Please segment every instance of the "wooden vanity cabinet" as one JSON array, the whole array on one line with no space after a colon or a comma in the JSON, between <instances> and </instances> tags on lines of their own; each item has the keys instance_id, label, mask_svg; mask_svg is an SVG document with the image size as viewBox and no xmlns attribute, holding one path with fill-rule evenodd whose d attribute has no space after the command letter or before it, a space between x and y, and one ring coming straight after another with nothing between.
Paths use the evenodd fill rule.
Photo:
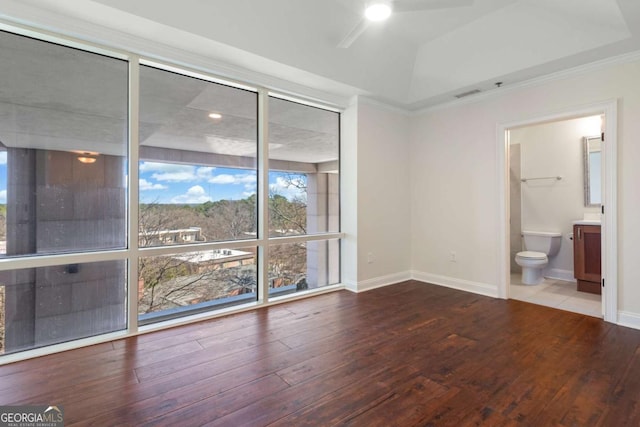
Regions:
<instances>
[{"instance_id":1,"label":"wooden vanity cabinet","mask_svg":"<svg viewBox=\"0 0 640 427\"><path fill-rule=\"evenodd\" d=\"M576 224L573 229L574 255L574 275L577 280L577 290L597 294L601 294L601 229L600 225L580 225Z\"/></svg>"}]
</instances>

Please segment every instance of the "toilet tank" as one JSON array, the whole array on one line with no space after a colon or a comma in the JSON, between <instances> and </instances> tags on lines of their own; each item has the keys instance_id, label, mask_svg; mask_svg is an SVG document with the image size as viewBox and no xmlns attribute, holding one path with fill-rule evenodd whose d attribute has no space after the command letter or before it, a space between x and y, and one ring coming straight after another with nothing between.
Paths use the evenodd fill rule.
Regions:
<instances>
[{"instance_id":1,"label":"toilet tank","mask_svg":"<svg viewBox=\"0 0 640 427\"><path fill-rule=\"evenodd\" d=\"M522 231L524 246L527 251L533 251L545 253L548 256L555 256L559 251L561 243L561 233L554 232L534 231Z\"/></svg>"}]
</instances>

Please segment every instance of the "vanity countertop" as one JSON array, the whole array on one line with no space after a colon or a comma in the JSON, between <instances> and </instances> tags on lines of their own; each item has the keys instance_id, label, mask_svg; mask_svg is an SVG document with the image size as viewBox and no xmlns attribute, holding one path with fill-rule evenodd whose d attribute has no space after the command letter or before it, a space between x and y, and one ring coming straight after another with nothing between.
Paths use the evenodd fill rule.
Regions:
<instances>
[{"instance_id":1,"label":"vanity countertop","mask_svg":"<svg viewBox=\"0 0 640 427\"><path fill-rule=\"evenodd\" d=\"M581 220L577 220L573 221L573 224L576 225L601 225L601 221L599 219L595 220L583 219Z\"/></svg>"}]
</instances>

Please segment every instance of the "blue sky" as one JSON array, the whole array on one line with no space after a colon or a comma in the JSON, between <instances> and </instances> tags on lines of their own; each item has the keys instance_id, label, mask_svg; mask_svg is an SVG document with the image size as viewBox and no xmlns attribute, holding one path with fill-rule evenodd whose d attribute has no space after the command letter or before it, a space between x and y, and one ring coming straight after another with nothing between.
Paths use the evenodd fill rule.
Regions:
<instances>
[{"instance_id":1,"label":"blue sky","mask_svg":"<svg viewBox=\"0 0 640 427\"><path fill-rule=\"evenodd\" d=\"M161 203L196 204L224 199L229 200L237 200L246 198L256 193L257 183L256 171L252 170L153 162L140 162L139 179L140 201L144 203L156 202ZM305 194L293 186L289 186L284 173L272 172L269 175L269 186L271 191L291 199L295 197L300 197L304 198ZM304 179L304 176L297 175L298 179Z\"/></svg>"},{"instance_id":2,"label":"blue sky","mask_svg":"<svg viewBox=\"0 0 640 427\"><path fill-rule=\"evenodd\" d=\"M256 172L251 170L152 162L140 162L139 177L140 202L145 203L153 203L197 204L209 201L245 199L256 192L257 182ZM288 184L284 173L270 172L269 177L270 191L281 195L291 200L295 197L305 198L305 193ZM0 203L6 203L7 173L7 159L6 152L0 152ZM305 180L304 175L297 175L298 179Z\"/></svg>"}]
</instances>

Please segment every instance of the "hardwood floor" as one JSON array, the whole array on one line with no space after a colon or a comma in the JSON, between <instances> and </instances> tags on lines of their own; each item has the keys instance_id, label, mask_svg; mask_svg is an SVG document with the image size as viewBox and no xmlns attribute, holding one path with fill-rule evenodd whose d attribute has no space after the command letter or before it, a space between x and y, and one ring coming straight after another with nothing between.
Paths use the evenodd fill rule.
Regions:
<instances>
[{"instance_id":1,"label":"hardwood floor","mask_svg":"<svg viewBox=\"0 0 640 427\"><path fill-rule=\"evenodd\" d=\"M591 317L512 300L499 300L412 281L358 294L342 291L237 315L30 360L0 367L0 404L54 404L64 406L65 425L128 426L242 426L321 426L340 425L371 426L552 426L640 426L640 331L612 325Z\"/></svg>"}]
</instances>

